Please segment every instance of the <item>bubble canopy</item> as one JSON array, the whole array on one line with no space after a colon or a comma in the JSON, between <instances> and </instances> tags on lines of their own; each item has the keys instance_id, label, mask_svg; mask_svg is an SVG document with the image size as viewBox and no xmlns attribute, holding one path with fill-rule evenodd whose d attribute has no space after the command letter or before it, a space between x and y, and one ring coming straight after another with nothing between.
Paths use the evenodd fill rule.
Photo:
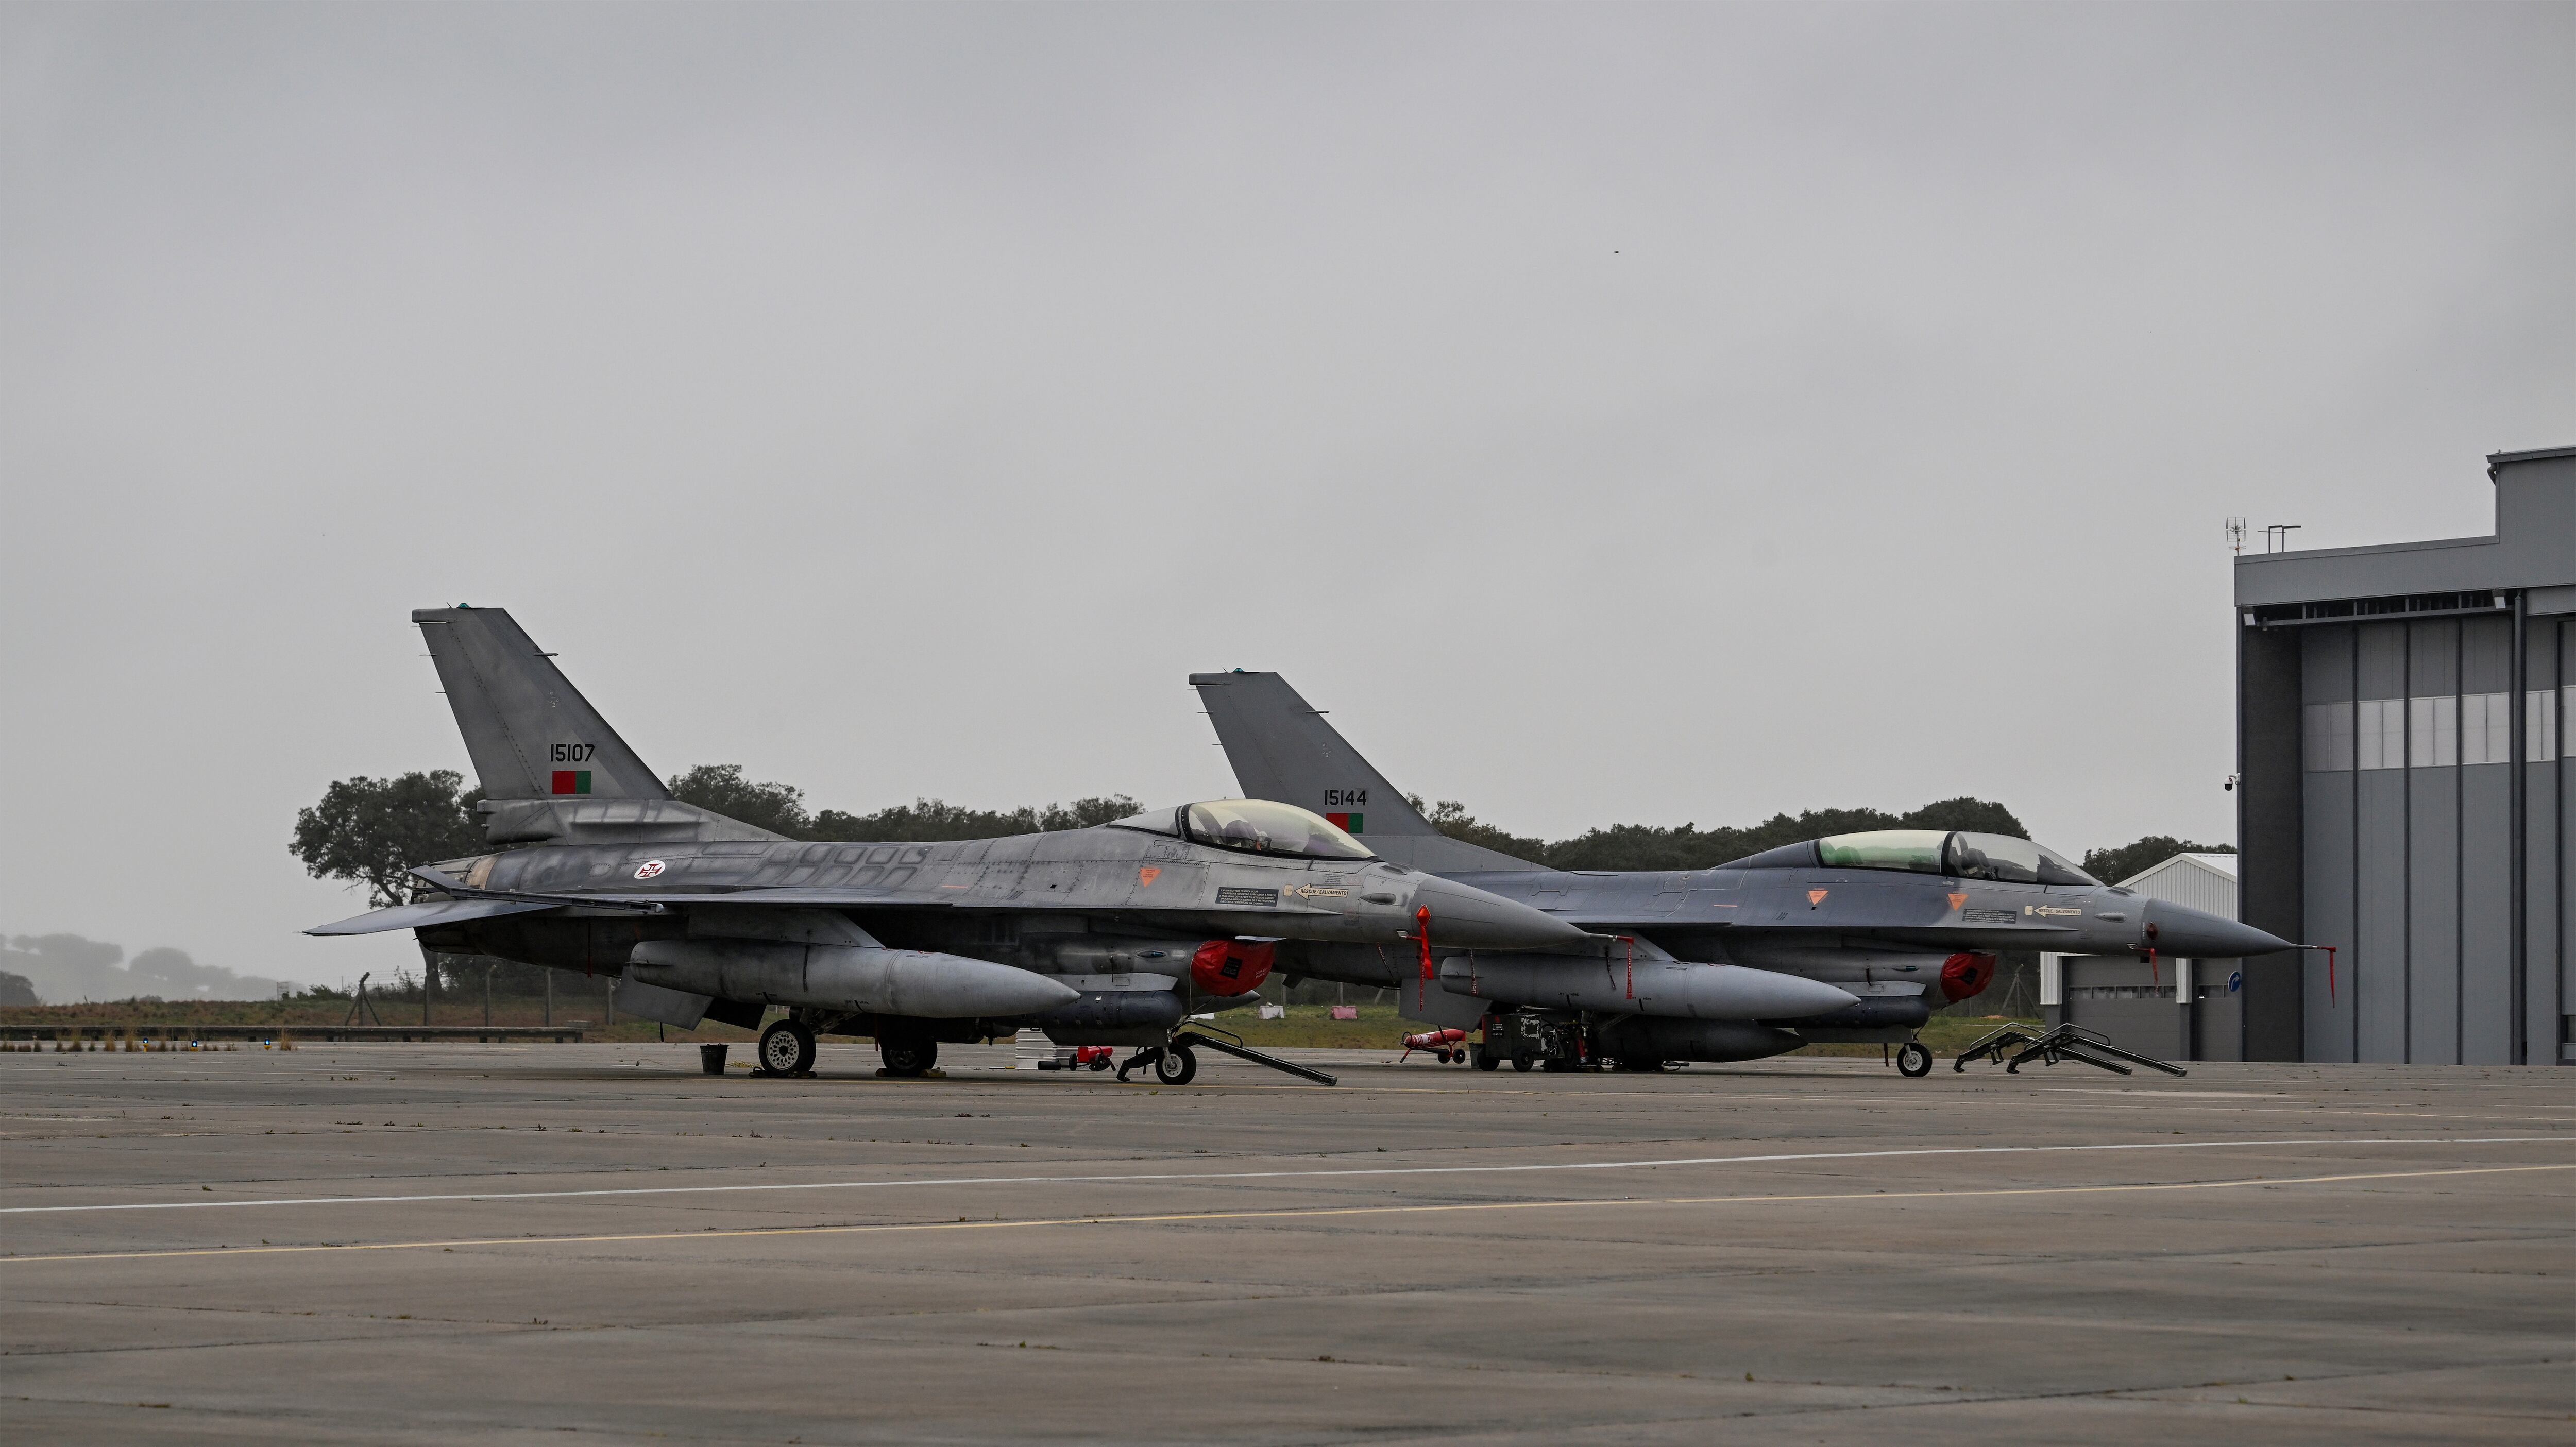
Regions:
<instances>
[{"instance_id":1,"label":"bubble canopy","mask_svg":"<svg viewBox=\"0 0 2576 1447\"><path fill-rule=\"evenodd\" d=\"M2088 886L2100 883L2066 858L2033 842L2002 835L1961 831L1889 830L1831 836L1815 841L1816 862L1825 867L1893 870L2004 882Z\"/></svg>"},{"instance_id":2,"label":"bubble canopy","mask_svg":"<svg viewBox=\"0 0 2576 1447\"><path fill-rule=\"evenodd\" d=\"M1363 861L1376 857L1357 840L1316 813L1274 801L1237 799L1196 803L1173 809L1155 809L1111 823L1108 827L1141 830L1186 838L1195 843L1268 856Z\"/></svg>"}]
</instances>

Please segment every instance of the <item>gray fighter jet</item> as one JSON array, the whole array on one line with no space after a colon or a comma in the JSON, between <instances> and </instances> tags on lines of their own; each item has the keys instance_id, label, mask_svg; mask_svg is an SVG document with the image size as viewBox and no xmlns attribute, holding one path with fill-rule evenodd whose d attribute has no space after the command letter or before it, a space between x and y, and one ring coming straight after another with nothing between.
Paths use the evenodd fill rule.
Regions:
<instances>
[{"instance_id":1,"label":"gray fighter jet","mask_svg":"<svg viewBox=\"0 0 2576 1447\"><path fill-rule=\"evenodd\" d=\"M1379 859L1350 835L1306 810L1252 799L1163 808L1094 829L945 843L799 843L677 800L503 610L462 608L415 611L483 789L488 854L422 865L413 901L311 930L320 936L412 929L425 948L615 975L616 1005L640 1016L692 1028L706 1018L756 1029L770 1005L790 1012L763 1033L758 1056L776 1074L808 1069L818 1033L874 1036L888 1072L912 1076L930 1069L939 1043L986 1039L1035 1025L1061 1045L1135 1045L1163 1082L1186 1083L1196 1063L1171 1037L1188 1013L1248 998L1283 952L1301 968L1357 968L1390 952L1431 962L1460 951L1576 947L1587 932L1534 908Z\"/></svg>"},{"instance_id":2,"label":"gray fighter jet","mask_svg":"<svg viewBox=\"0 0 2576 1447\"><path fill-rule=\"evenodd\" d=\"M2295 948L2258 928L2100 884L2056 852L2010 836L1923 830L1876 831L1801 842L1702 871L1560 872L1441 834L1277 674L1236 671L1191 676L1244 791L1314 808L1385 858L1526 903L1615 941L1606 956L1590 942L1559 954L1454 957L1439 965L1437 995L1407 1001L1420 1017L1459 1027L1482 1020L1487 1037L1474 1056L1482 1068L1540 1060L1560 1069L1588 1054L1643 1068L1674 1060L1728 1061L1762 1058L1816 1042L1903 1042L1899 1063L1909 1076L1929 1071L1930 1052L1913 1038L1935 1007L1982 994L2003 950L2229 959Z\"/></svg>"}]
</instances>

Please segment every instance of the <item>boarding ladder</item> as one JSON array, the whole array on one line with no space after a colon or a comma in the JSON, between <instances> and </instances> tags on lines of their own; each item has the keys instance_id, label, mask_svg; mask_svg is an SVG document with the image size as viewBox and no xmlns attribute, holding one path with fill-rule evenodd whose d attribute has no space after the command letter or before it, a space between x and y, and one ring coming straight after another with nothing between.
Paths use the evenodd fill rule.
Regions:
<instances>
[{"instance_id":1,"label":"boarding ladder","mask_svg":"<svg viewBox=\"0 0 2576 1447\"><path fill-rule=\"evenodd\" d=\"M1338 1085L1334 1076L1245 1046L1238 1035L1231 1042L1217 1038L1206 1032L1214 1027L1204 1027L1180 1032L1173 1037L1172 1044L1180 1046L1204 1046L1276 1070L1328 1086Z\"/></svg>"}]
</instances>

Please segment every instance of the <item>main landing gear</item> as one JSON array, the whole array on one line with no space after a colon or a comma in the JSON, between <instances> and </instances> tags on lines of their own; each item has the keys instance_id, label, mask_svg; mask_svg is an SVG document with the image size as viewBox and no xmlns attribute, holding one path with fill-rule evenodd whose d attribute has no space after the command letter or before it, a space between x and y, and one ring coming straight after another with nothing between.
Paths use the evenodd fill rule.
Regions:
<instances>
[{"instance_id":1,"label":"main landing gear","mask_svg":"<svg viewBox=\"0 0 2576 1447\"><path fill-rule=\"evenodd\" d=\"M878 1047L885 1074L892 1077L913 1078L927 1075L935 1065L937 1057L937 1042L926 1038L879 1038Z\"/></svg>"},{"instance_id":2,"label":"main landing gear","mask_svg":"<svg viewBox=\"0 0 2576 1447\"><path fill-rule=\"evenodd\" d=\"M757 1054L764 1073L783 1076L803 1074L810 1071L816 1058L816 1036L802 1023L792 1019L781 1019L770 1024L763 1032L758 1043Z\"/></svg>"}]
</instances>

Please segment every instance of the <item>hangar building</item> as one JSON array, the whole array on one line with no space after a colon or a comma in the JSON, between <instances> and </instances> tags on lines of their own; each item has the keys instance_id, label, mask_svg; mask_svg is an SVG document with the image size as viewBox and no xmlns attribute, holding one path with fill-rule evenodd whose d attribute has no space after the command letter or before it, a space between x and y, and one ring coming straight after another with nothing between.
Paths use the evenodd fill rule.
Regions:
<instances>
[{"instance_id":1,"label":"hangar building","mask_svg":"<svg viewBox=\"0 0 2576 1447\"><path fill-rule=\"evenodd\" d=\"M2492 536L2239 556L2233 574L2238 627L2238 803L2242 919L2283 937L2338 949L2332 983L2322 954L2247 961L2244 1042L2246 1059L2480 1064L2567 1063L2576 923L2576 841L2569 838L2576 743L2559 725L2576 698L2576 446L2490 455L2496 522Z\"/></svg>"}]
</instances>

